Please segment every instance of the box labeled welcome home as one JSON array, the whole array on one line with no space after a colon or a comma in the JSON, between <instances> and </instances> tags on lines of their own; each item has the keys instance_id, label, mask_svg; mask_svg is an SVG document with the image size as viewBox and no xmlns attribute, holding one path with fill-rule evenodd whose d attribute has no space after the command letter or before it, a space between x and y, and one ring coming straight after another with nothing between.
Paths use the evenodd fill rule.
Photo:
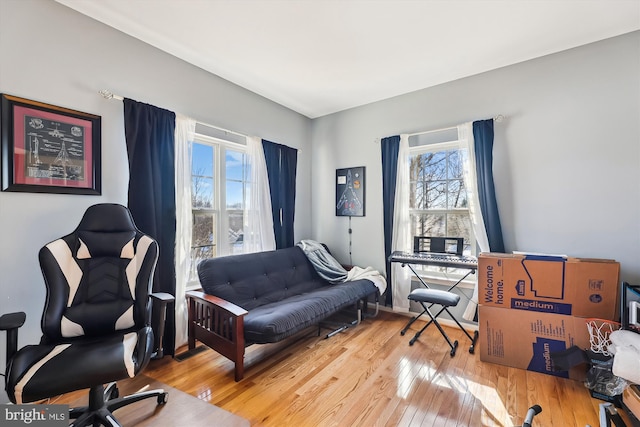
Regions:
<instances>
[{"instance_id":1,"label":"box labeled welcome home","mask_svg":"<svg viewBox=\"0 0 640 427\"><path fill-rule=\"evenodd\" d=\"M619 263L611 260L589 259L517 254L483 253L478 257L478 297L480 305L520 310L614 320L617 315L619 303Z\"/></svg>"},{"instance_id":2,"label":"box labeled welcome home","mask_svg":"<svg viewBox=\"0 0 640 427\"><path fill-rule=\"evenodd\" d=\"M481 361L499 364L560 377L581 380L585 379L587 365L579 365L568 371L557 371L554 367L551 354L564 351L575 345L584 350L590 346L589 335L586 319L577 317L555 314L511 310L480 305L478 318L480 358Z\"/></svg>"}]
</instances>

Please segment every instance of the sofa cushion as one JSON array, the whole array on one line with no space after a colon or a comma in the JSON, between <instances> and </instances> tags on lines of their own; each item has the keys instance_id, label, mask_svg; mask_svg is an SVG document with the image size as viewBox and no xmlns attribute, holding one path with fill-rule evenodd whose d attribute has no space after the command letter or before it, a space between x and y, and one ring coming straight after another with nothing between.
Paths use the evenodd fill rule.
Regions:
<instances>
[{"instance_id":1,"label":"sofa cushion","mask_svg":"<svg viewBox=\"0 0 640 427\"><path fill-rule=\"evenodd\" d=\"M205 293L219 297L240 306L246 310L250 311L257 307L283 300L292 296L306 293L323 286L328 286L328 282L321 279L315 271L302 250L298 246L274 251L229 256L203 260L198 266L199 279Z\"/></svg>"},{"instance_id":2,"label":"sofa cushion","mask_svg":"<svg viewBox=\"0 0 640 427\"><path fill-rule=\"evenodd\" d=\"M301 284L306 288L316 288L313 291L288 297L284 300L267 304L254 308L244 317L244 333L247 344L277 342L315 324L343 308L367 296L375 293L377 289L370 280L357 280L329 286L318 286L318 284Z\"/></svg>"}]
</instances>

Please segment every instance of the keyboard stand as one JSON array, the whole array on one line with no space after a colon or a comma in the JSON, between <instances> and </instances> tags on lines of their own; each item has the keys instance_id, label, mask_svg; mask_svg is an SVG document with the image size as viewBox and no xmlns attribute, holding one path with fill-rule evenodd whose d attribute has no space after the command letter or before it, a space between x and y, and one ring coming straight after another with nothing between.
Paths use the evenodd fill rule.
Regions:
<instances>
[{"instance_id":1,"label":"keyboard stand","mask_svg":"<svg viewBox=\"0 0 640 427\"><path fill-rule=\"evenodd\" d=\"M450 286L446 291L450 291L455 288L470 275L475 273L477 269L477 265L476 267L470 268L468 272L460 279L454 284ZM412 272L417 279L427 288L429 288L429 287L424 281L420 275L415 271L411 264L403 262L402 261L401 266L403 267L407 266Z\"/></svg>"},{"instance_id":2,"label":"keyboard stand","mask_svg":"<svg viewBox=\"0 0 640 427\"><path fill-rule=\"evenodd\" d=\"M450 291L455 288L470 275L475 273L477 270L477 260L475 263L471 262L465 263L465 265L457 265L453 266L448 262L444 262L428 257L415 256L412 260L399 253L393 252L389 258L390 262L400 263L402 267L408 267L415 276L425 288L430 289L428 285L412 266L412 264L423 265L429 265L467 269L467 273L455 283L446 290ZM412 319L409 322L401 332L403 336L409 328L422 314L410 318ZM443 309L434 317L436 317L445 310ZM430 308L435 304L431 304L428 308Z\"/></svg>"}]
</instances>

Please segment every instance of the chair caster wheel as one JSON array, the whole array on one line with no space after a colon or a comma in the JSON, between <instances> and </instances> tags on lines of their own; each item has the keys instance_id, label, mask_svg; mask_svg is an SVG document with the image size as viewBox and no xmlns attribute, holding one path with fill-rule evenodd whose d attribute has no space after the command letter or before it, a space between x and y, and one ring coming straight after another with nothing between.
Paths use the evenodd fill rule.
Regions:
<instances>
[{"instance_id":1,"label":"chair caster wheel","mask_svg":"<svg viewBox=\"0 0 640 427\"><path fill-rule=\"evenodd\" d=\"M113 382L108 385L105 390L105 394L104 397L105 401L106 401L119 398L119 390L115 382Z\"/></svg>"},{"instance_id":2,"label":"chair caster wheel","mask_svg":"<svg viewBox=\"0 0 640 427\"><path fill-rule=\"evenodd\" d=\"M469 349L469 353L472 354L474 354L474 349L475 351L473 344Z\"/></svg>"},{"instance_id":3,"label":"chair caster wheel","mask_svg":"<svg viewBox=\"0 0 640 427\"><path fill-rule=\"evenodd\" d=\"M400 332L401 336L404 336L406 332L406 330L405 332L404 330Z\"/></svg>"},{"instance_id":4,"label":"chair caster wheel","mask_svg":"<svg viewBox=\"0 0 640 427\"><path fill-rule=\"evenodd\" d=\"M168 399L168 392L164 392L157 397L157 402L159 405L163 405L167 403Z\"/></svg>"}]
</instances>

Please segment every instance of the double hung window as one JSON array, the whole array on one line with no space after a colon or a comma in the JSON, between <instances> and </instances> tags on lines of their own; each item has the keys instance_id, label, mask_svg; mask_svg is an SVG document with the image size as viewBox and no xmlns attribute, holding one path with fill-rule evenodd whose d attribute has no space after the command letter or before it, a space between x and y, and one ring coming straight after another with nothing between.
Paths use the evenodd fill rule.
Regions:
<instances>
[{"instance_id":1,"label":"double hung window","mask_svg":"<svg viewBox=\"0 0 640 427\"><path fill-rule=\"evenodd\" d=\"M463 255L476 255L476 244L470 218L467 194L464 182L464 160L467 150L460 148L459 141L421 144L418 138L410 139L409 176L410 180L409 209L411 228L411 236L456 237L464 237ZM455 278L459 272L436 267L422 267L423 275L446 278Z\"/></svg>"},{"instance_id":2,"label":"double hung window","mask_svg":"<svg viewBox=\"0 0 640 427\"><path fill-rule=\"evenodd\" d=\"M192 239L191 260L192 268L190 280L197 280L196 266L201 260L218 256L242 253L244 236L244 215L249 189L249 167L245 145L197 134L192 144L191 182L192 189Z\"/></svg>"}]
</instances>

